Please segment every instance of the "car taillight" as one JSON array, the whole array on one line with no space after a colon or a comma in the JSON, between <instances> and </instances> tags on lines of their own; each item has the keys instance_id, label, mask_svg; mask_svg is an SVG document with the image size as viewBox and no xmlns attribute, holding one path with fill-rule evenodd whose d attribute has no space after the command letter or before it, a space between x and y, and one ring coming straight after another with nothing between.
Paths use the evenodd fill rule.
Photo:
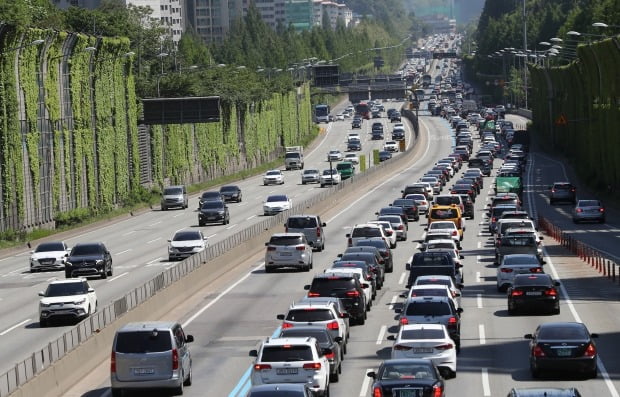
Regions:
<instances>
[{"instance_id":1,"label":"car taillight","mask_svg":"<svg viewBox=\"0 0 620 397\"><path fill-rule=\"evenodd\" d=\"M456 230L452 232L452 235L455 236L457 235L457 231Z\"/></svg>"},{"instance_id":2,"label":"car taillight","mask_svg":"<svg viewBox=\"0 0 620 397\"><path fill-rule=\"evenodd\" d=\"M491 222L494 223L498 220L497 219L496 217L492 217Z\"/></svg>"},{"instance_id":3,"label":"car taillight","mask_svg":"<svg viewBox=\"0 0 620 397\"><path fill-rule=\"evenodd\" d=\"M394 350L403 351L408 351L412 349L412 347L404 345L394 345L393 348Z\"/></svg>"},{"instance_id":4,"label":"car taillight","mask_svg":"<svg viewBox=\"0 0 620 397\"><path fill-rule=\"evenodd\" d=\"M511 296L522 296L524 295L524 291L520 290L514 290L512 291L511 292Z\"/></svg>"},{"instance_id":5,"label":"car taillight","mask_svg":"<svg viewBox=\"0 0 620 397\"><path fill-rule=\"evenodd\" d=\"M596 355L596 349L595 347L591 342L586 349L584 353L584 356L592 357Z\"/></svg>"},{"instance_id":6,"label":"car taillight","mask_svg":"<svg viewBox=\"0 0 620 397\"><path fill-rule=\"evenodd\" d=\"M321 235L321 228L317 227L316 232L317 237L320 237Z\"/></svg>"},{"instance_id":7,"label":"car taillight","mask_svg":"<svg viewBox=\"0 0 620 397\"><path fill-rule=\"evenodd\" d=\"M320 297L320 294L316 292L310 292L306 295L309 297Z\"/></svg>"},{"instance_id":8,"label":"car taillight","mask_svg":"<svg viewBox=\"0 0 620 397\"><path fill-rule=\"evenodd\" d=\"M383 395L381 387L377 386L376 385L373 389L373 397L383 397Z\"/></svg>"},{"instance_id":9,"label":"car taillight","mask_svg":"<svg viewBox=\"0 0 620 397\"><path fill-rule=\"evenodd\" d=\"M438 350L448 350L454 348L454 345L450 343L446 343L448 344L444 344L433 347Z\"/></svg>"},{"instance_id":10,"label":"car taillight","mask_svg":"<svg viewBox=\"0 0 620 397\"><path fill-rule=\"evenodd\" d=\"M502 268L501 271L503 273L512 273L513 271L513 269L509 268Z\"/></svg>"},{"instance_id":11,"label":"car taillight","mask_svg":"<svg viewBox=\"0 0 620 397\"><path fill-rule=\"evenodd\" d=\"M606 210L603 208L599 208L599 212L603 212Z\"/></svg>"},{"instance_id":12,"label":"car taillight","mask_svg":"<svg viewBox=\"0 0 620 397\"><path fill-rule=\"evenodd\" d=\"M576 212L580 213L584 211L582 210L584 209L578 208L577 207Z\"/></svg>"},{"instance_id":13,"label":"car taillight","mask_svg":"<svg viewBox=\"0 0 620 397\"><path fill-rule=\"evenodd\" d=\"M452 316L448 321L448 327L452 327L456 326L457 322L457 318L454 316Z\"/></svg>"},{"instance_id":14,"label":"car taillight","mask_svg":"<svg viewBox=\"0 0 620 397\"><path fill-rule=\"evenodd\" d=\"M426 205L429 204L425 201L422 201L421 204L422 205Z\"/></svg>"},{"instance_id":15,"label":"car taillight","mask_svg":"<svg viewBox=\"0 0 620 397\"><path fill-rule=\"evenodd\" d=\"M288 233L288 226L285 226L285 233Z\"/></svg>"},{"instance_id":16,"label":"car taillight","mask_svg":"<svg viewBox=\"0 0 620 397\"><path fill-rule=\"evenodd\" d=\"M366 280L369 281L373 279L372 275L368 274L366 276Z\"/></svg>"},{"instance_id":17,"label":"car taillight","mask_svg":"<svg viewBox=\"0 0 620 397\"><path fill-rule=\"evenodd\" d=\"M549 296L557 296L557 290L554 288L550 288L544 291L544 295Z\"/></svg>"},{"instance_id":18,"label":"car taillight","mask_svg":"<svg viewBox=\"0 0 620 397\"><path fill-rule=\"evenodd\" d=\"M321 368L321 363L319 362L314 362L312 363L307 363L303 365L303 369L316 370L320 370Z\"/></svg>"},{"instance_id":19,"label":"car taillight","mask_svg":"<svg viewBox=\"0 0 620 397\"><path fill-rule=\"evenodd\" d=\"M349 247L352 246L352 238L349 238L348 241L348 245Z\"/></svg>"},{"instance_id":20,"label":"car taillight","mask_svg":"<svg viewBox=\"0 0 620 397\"><path fill-rule=\"evenodd\" d=\"M116 373L116 364L115 353L113 350L111 353L110 369L111 373Z\"/></svg>"},{"instance_id":21,"label":"car taillight","mask_svg":"<svg viewBox=\"0 0 620 397\"><path fill-rule=\"evenodd\" d=\"M473 192L472 190L468 190L468 194L470 195L474 193Z\"/></svg>"},{"instance_id":22,"label":"car taillight","mask_svg":"<svg viewBox=\"0 0 620 397\"><path fill-rule=\"evenodd\" d=\"M276 247L270 246L268 246L267 249L267 251L276 251Z\"/></svg>"},{"instance_id":23,"label":"car taillight","mask_svg":"<svg viewBox=\"0 0 620 397\"><path fill-rule=\"evenodd\" d=\"M177 349L176 348L172 350L172 368L173 370L177 370L179 367L179 354Z\"/></svg>"},{"instance_id":24,"label":"car taillight","mask_svg":"<svg viewBox=\"0 0 620 397\"><path fill-rule=\"evenodd\" d=\"M543 273L543 271L542 267L534 267L536 268L531 268L529 269L531 273Z\"/></svg>"},{"instance_id":25,"label":"car taillight","mask_svg":"<svg viewBox=\"0 0 620 397\"><path fill-rule=\"evenodd\" d=\"M577 189L573 188L572 187L571 192L575 192L576 190Z\"/></svg>"},{"instance_id":26,"label":"car taillight","mask_svg":"<svg viewBox=\"0 0 620 397\"><path fill-rule=\"evenodd\" d=\"M543 357L546 355L540 346L535 346L532 351L532 355L535 357Z\"/></svg>"},{"instance_id":27,"label":"car taillight","mask_svg":"<svg viewBox=\"0 0 620 397\"><path fill-rule=\"evenodd\" d=\"M347 291L346 294L347 297L359 297L360 295L358 291Z\"/></svg>"},{"instance_id":28,"label":"car taillight","mask_svg":"<svg viewBox=\"0 0 620 397\"><path fill-rule=\"evenodd\" d=\"M439 385L434 385L433 388L433 397L442 397L443 393L443 387Z\"/></svg>"},{"instance_id":29,"label":"car taillight","mask_svg":"<svg viewBox=\"0 0 620 397\"><path fill-rule=\"evenodd\" d=\"M402 224L398 226L398 230L404 230L404 224L403 226Z\"/></svg>"},{"instance_id":30,"label":"car taillight","mask_svg":"<svg viewBox=\"0 0 620 397\"><path fill-rule=\"evenodd\" d=\"M327 324L327 329L332 330L338 330L339 328L339 323L337 321L333 321Z\"/></svg>"},{"instance_id":31,"label":"car taillight","mask_svg":"<svg viewBox=\"0 0 620 397\"><path fill-rule=\"evenodd\" d=\"M405 317L401 317L399 321L400 324L403 325L407 325L408 323L408 319Z\"/></svg>"},{"instance_id":32,"label":"car taillight","mask_svg":"<svg viewBox=\"0 0 620 397\"><path fill-rule=\"evenodd\" d=\"M557 190L553 189L551 191L552 193L556 193L554 192Z\"/></svg>"},{"instance_id":33,"label":"car taillight","mask_svg":"<svg viewBox=\"0 0 620 397\"><path fill-rule=\"evenodd\" d=\"M305 249L305 245L298 245L300 246L296 246L296 250L300 251L304 251Z\"/></svg>"},{"instance_id":34,"label":"car taillight","mask_svg":"<svg viewBox=\"0 0 620 397\"><path fill-rule=\"evenodd\" d=\"M335 354L333 351L330 353L325 354L325 357L328 359L334 359L335 355Z\"/></svg>"},{"instance_id":35,"label":"car taillight","mask_svg":"<svg viewBox=\"0 0 620 397\"><path fill-rule=\"evenodd\" d=\"M284 322L282 325L282 329L286 329L293 328L294 326L293 324L288 322Z\"/></svg>"},{"instance_id":36,"label":"car taillight","mask_svg":"<svg viewBox=\"0 0 620 397\"><path fill-rule=\"evenodd\" d=\"M270 364L255 364L253 368L254 368L255 371L268 370L269 370L272 368Z\"/></svg>"}]
</instances>

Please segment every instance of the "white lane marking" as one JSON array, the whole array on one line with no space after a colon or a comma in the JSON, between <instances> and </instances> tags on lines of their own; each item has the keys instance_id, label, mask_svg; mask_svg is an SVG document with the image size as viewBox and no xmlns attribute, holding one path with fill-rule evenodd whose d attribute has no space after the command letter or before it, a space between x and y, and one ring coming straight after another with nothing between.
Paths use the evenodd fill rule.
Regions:
<instances>
[{"instance_id":1,"label":"white lane marking","mask_svg":"<svg viewBox=\"0 0 620 397\"><path fill-rule=\"evenodd\" d=\"M21 326L31 321L31 319L27 319L23 321L1 332L0 331L0 336L4 336L4 335Z\"/></svg>"},{"instance_id":2,"label":"white lane marking","mask_svg":"<svg viewBox=\"0 0 620 397\"><path fill-rule=\"evenodd\" d=\"M160 221L147 225L150 226L155 226L163 222L161 221Z\"/></svg>"},{"instance_id":3,"label":"white lane marking","mask_svg":"<svg viewBox=\"0 0 620 397\"><path fill-rule=\"evenodd\" d=\"M485 329L484 325L483 324L479 324L479 341L481 345L482 345L486 344Z\"/></svg>"},{"instance_id":4,"label":"white lane marking","mask_svg":"<svg viewBox=\"0 0 620 397\"><path fill-rule=\"evenodd\" d=\"M128 275L128 272L125 272L121 274L108 280L107 283L108 283L112 282L118 279L127 275Z\"/></svg>"},{"instance_id":5,"label":"white lane marking","mask_svg":"<svg viewBox=\"0 0 620 397\"><path fill-rule=\"evenodd\" d=\"M488 370L487 368L482 368L481 371L482 379L483 395L486 396L491 396L490 387L489 381Z\"/></svg>"},{"instance_id":6,"label":"white lane marking","mask_svg":"<svg viewBox=\"0 0 620 397\"><path fill-rule=\"evenodd\" d=\"M386 325L382 325L380 329L376 343L378 345L380 345L383 341L385 334L386 330L387 332L387 327Z\"/></svg>"},{"instance_id":7,"label":"white lane marking","mask_svg":"<svg viewBox=\"0 0 620 397\"><path fill-rule=\"evenodd\" d=\"M483 294L477 294L477 306L479 309L483 308L482 295Z\"/></svg>"},{"instance_id":8,"label":"white lane marking","mask_svg":"<svg viewBox=\"0 0 620 397\"><path fill-rule=\"evenodd\" d=\"M227 230L229 230L237 226L238 226L238 224L235 224L231 225L225 228Z\"/></svg>"},{"instance_id":9,"label":"white lane marking","mask_svg":"<svg viewBox=\"0 0 620 397\"><path fill-rule=\"evenodd\" d=\"M477 257L476 255L476 260L477 264L480 264L481 262L482 257L479 255Z\"/></svg>"},{"instance_id":10,"label":"white lane marking","mask_svg":"<svg viewBox=\"0 0 620 397\"><path fill-rule=\"evenodd\" d=\"M253 215L247 218L246 219L246 220L250 220L256 217L258 215Z\"/></svg>"},{"instance_id":11,"label":"white lane marking","mask_svg":"<svg viewBox=\"0 0 620 397\"><path fill-rule=\"evenodd\" d=\"M481 282L481 276L480 272L476 272L476 282L479 283Z\"/></svg>"},{"instance_id":12,"label":"white lane marking","mask_svg":"<svg viewBox=\"0 0 620 397\"><path fill-rule=\"evenodd\" d=\"M400 285L402 285L404 282L404 280L406 276L406 272L403 272L400 277L398 283Z\"/></svg>"},{"instance_id":13,"label":"white lane marking","mask_svg":"<svg viewBox=\"0 0 620 397\"><path fill-rule=\"evenodd\" d=\"M184 213L182 212L173 216L174 218L179 217L184 215Z\"/></svg>"},{"instance_id":14,"label":"white lane marking","mask_svg":"<svg viewBox=\"0 0 620 397\"><path fill-rule=\"evenodd\" d=\"M120 255L130 251L132 251L132 249L128 249L121 251L115 254L116 255Z\"/></svg>"},{"instance_id":15,"label":"white lane marking","mask_svg":"<svg viewBox=\"0 0 620 397\"><path fill-rule=\"evenodd\" d=\"M50 282L59 279L56 277L50 277L52 278L48 278L46 281L46 282Z\"/></svg>"},{"instance_id":16,"label":"white lane marking","mask_svg":"<svg viewBox=\"0 0 620 397\"><path fill-rule=\"evenodd\" d=\"M362 397L367 395L368 390L370 386L371 378L367 376L367 373L373 371L373 369L366 369L366 373L365 373L360 392L359 396Z\"/></svg>"},{"instance_id":17,"label":"white lane marking","mask_svg":"<svg viewBox=\"0 0 620 397\"><path fill-rule=\"evenodd\" d=\"M482 242L480 241L478 241L477 246L477 247L479 250L482 246Z\"/></svg>"},{"instance_id":18,"label":"white lane marking","mask_svg":"<svg viewBox=\"0 0 620 397\"><path fill-rule=\"evenodd\" d=\"M15 273L22 272L29 269L28 267L22 267L24 268L19 268L9 272L6 274L1 276L4 277L15 275Z\"/></svg>"},{"instance_id":19,"label":"white lane marking","mask_svg":"<svg viewBox=\"0 0 620 397\"><path fill-rule=\"evenodd\" d=\"M160 257L158 257L146 263L146 267L149 267L158 265L158 263L156 263L160 261L164 258Z\"/></svg>"},{"instance_id":20,"label":"white lane marking","mask_svg":"<svg viewBox=\"0 0 620 397\"><path fill-rule=\"evenodd\" d=\"M161 240L161 237L158 237L158 238L151 240L147 241L147 244L150 244L159 240Z\"/></svg>"},{"instance_id":21,"label":"white lane marking","mask_svg":"<svg viewBox=\"0 0 620 397\"><path fill-rule=\"evenodd\" d=\"M392 310L394 309L394 306L399 297L398 295L394 295L391 300L389 305L388 306L389 309Z\"/></svg>"},{"instance_id":22,"label":"white lane marking","mask_svg":"<svg viewBox=\"0 0 620 397\"><path fill-rule=\"evenodd\" d=\"M134 230L127 232L123 234L122 235L122 236L126 236L137 232Z\"/></svg>"},{"instance_id":23,"label":"white lane marking","mask_svg":"<svg viewBox=\"0 0 620 397\"><path fill-rule=\"evenodd\" d=\"M213 237L217 235L217 233L215 233L206 237L208 238L208 239Z\"/></svg>"},{"instance_id":24,"label":"white lane marking","mask_svg":"<svg viewBox=\"0 0 620 397\"><path fill-rule=\"evenodd\" d=\"M187 319L181 326L186 327L193 321L212 306L233 289L248 278L255 270L259 269L265 265L263 261L259 266L251 270L238 280L223 291L218 295L210 302L204 306L199 310Z\"/></svg>"}]
</instances>

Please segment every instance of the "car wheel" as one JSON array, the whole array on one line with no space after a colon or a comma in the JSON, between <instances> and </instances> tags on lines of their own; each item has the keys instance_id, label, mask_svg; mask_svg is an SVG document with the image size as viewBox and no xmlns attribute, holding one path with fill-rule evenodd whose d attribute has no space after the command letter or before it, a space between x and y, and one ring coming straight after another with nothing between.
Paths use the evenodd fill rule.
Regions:
<instances>
[{"instance_id":1,"label":"car wheel","mask_svg":"<svg viewBox=\"0 0 620 397\"><path fill-rule=\"evenodd\" d=\"M302 185L306 185L306 182L304 181L302 181Z\"/></svg>"},{"instance_id":2,"label":"car wheel","mask_svg":"<svg viewBox=\"0 0 620 397\"><path fill-rule=\"evenodd\" d=\"M511 315L515 315L516 313L516 311L514 307L511 308L509 304L508 309L508 314Z\"/></svg>"},{"instance_id":3,"label":"car wheel","mask_svg":"<svg viewBox=\"0 0 620 397\"><path fill-rule=\"evenodd\" d=\"M173 389L173 395L183 395L184 393L184 384L182 381L181 384L177 387Z\"/></svg>"},{"instance_id":4,"label":"car wheel","mask_svg":"<svg viewBox=\"0 0 620 397\"><path fill-rule=\"evenodd\" d=\"M71 278L71 272L69 271L65 271L65 278Z\"/></svg>"},{"instance_id":5,"label":"car wheel","mask_svg":"<svg viewBox=\"0 0 620 397\"><path fill-rule=\"evenodd\" d=\"M169 262L171 262L175 259L173 257L169 256L168 259Z\"/></svg>"},{"instance_id":6,"label":"car wheel","mask_svg":"<svg viewBox=\"0 0 620 397\"><path fill-rule=\"evenodd\" d=\"M164 206L162 207L161 208L162 211L167 211L168 208Z\"/></svg>"},{"instance_id":7,"label":"car wheel","mask_svg":"<svg viewBox=\"0 0 620 397\"><path fill-rule=\"evenodd\" d=\"M551 200L550 198L549 203L551 205L555 204L554 203L554 200Z\"/></svg>"},{"instance_id":8,"label":"car wheel","mask_svg":"<svg viewBox=\"0 0 620 397\"><path fill-rule=\"evenodd\" d=\"M320 184L320 187L323 188L324 188L325 185L324 184Z\"/></svg>"},{"instance_id":9,"label":"car wheel","mask_svg":"<svg viewBox=\"0 0 620 397\"><path fill-rule=\"evenodd\" d=\"M111 391L112 397L122 397L123 393L123 390L118 388L112 388Z\"/></svg>"},{"instance_id":10,"label":"car wheel","mask_svg":"<svg viewBox=\"0 0 620 397\"><path fill-rule=\"evenodd\" d=\"M113 269L111 264L110 267L110 268L107 273L107 276L111 276L109 277L113 276Z\"/></svg>"},{"instance_id":11,"label":"car wheel","mask_svg":"<svg viewBox=\"0 0 620 397\"><path fill-rule=\"evenodd\" d=\"M557 307L556 307L552 310L552 314L557 315L561 314L560 313L560 308L559 303Z\"/></svg>"},{"instance_id":12,"label":"car wheel","mask_svg":"<svg viewBox=\"0 0 620 397\"><path fill-rule=\"evenodd\" d=\"M205 225L203 222L199 222L199 227L201 227Z\"/></svg>"},{"instance_id":13,"label":"car wheel","mask_svg":"<svg viewBox=\"0 0 620 397\"><path fill-rule=\"evenodd\" d=\"M191 386L192 384L192 370L190 365L190 367L189 373L188 377L184 380L183 385L186 386Z\"/></svg>"},{"instance_id":14,"label":"car wheel","mask_svg":"<svg viewBox=\"0 0 620 397\"><path fill-rule=\"evenodd\" d=\"M39 322L39 326L40 328L44 328L47 327L48 324L46 319L40 318Z\"/></svg>"},{"instance_id":15,"label":"car wheel","mask_svg":"<svg viewBox=\"0 0 620 397\"><path fill-rule=\"evenodd\" d=\"M330 374L330 382L334 382L335 383L339 381L339 375L338 368L334 373Z\"/></svg>"},{"instance_id":16,"label":"car wheel","mask_svg":"<svg viewBox=\"0 0 620 397\"><path fill-rule=\"evenodd\" d=\"M107 271L103 268L100 274L100 278L102 279L106 279L107 277Z\"/></svg>"},{"instance_id":17,"label":"car wheel","mask_svg":"<svg viewBox=\"0 0 620 397\"><path fill-rule=\"evenodd\" d=\"M397 247L397 243L395 242L394 244L390 244L390 248L393 249Z\"/></svg>"},{"instance_id":18,"label":"car wheel","mask_svg":"<svg viewBox=\"0 0 620 397\"><path fill-rule=\"evenodd\" d=\"M329 397L330 395L330 390L329 385L328 383L324 392L322 394L323 397Z\"/></svg>"},{"instance_id":19,"label":"car wheel","mask_svg":"<svg viewBox=\"0 0 620 397\"><path fill-rule=\"evenodd\" d=\"M597 378L597 367L595 367L592 372L591 370L587 375L587 377L592 379Z\"/></svg>"},{"instance_id":20,"label":"car wheel","mask_svg":"<svg viewBox=\"0 0 620 397\"><path fill-rule=\"evenodd\" d=\"M273 271L274 270L270 267L267 267L266 265L265 269L265 273L272 273Z\"/></svg>"}]
</instances>

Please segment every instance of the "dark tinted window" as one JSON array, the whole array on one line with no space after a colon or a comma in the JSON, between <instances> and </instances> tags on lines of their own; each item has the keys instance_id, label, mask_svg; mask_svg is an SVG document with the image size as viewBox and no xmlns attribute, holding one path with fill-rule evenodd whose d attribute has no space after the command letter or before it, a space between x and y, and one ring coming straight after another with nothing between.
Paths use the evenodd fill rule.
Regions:
<instances>
[{"instance_id":1,"label":"dark tinted window","mask_svg":"<svg viewBox=\"0 0 620 397\"><path fill-rule=\"evenodd\" d=\"M514 207L494 207L492 210L492 217L499 218L502 214L503 212L510 211L514 211L517 209Z\"/></svg>"},{"instance_id":2,"label":"dark tinted window","mask_svg":"<svg viewBox=\"0 0 620 397\"><path fill-rule=\"evenodd\" d=\"M283 202L288 201L288 197L284 195L272 195L274 196L270 196L267 198L267 202Z\"/></svg>"},{"instance_id":3,"label":"dark tinted window","mask_svg":"<svg viewBox=\"0 0 620 397\"><path fill-rule=\"evenodd\" d=\"M447 297L448 293L446 289L444 288L426 288L422 289L416 289L411 292L411 297L418 296L442 296Z\"/></svg>"},{"instance_id":4,"label":"dark tinted window","mask_svg":"<svg viewBox=\"0 0 620 397\"><path fill-rule=\"evenodd\" d=\"M358 240L356 246L368 246L378 248L379 250L383 250L388 249L387 244L384 240L380 240L376 239L378 240Z\"/></svg>"},{"instance_id":5,"label":"dark tinted window","mask_svg":"<svg viewBox=\"0 0 620 397\"><path fill-rule=\"evenodd\" d=\"M72 250L71 255L91 255L100 254L104 251L103 250L101 246L97 244L85 244L81 245L76 245Z\"/></svg>"},{"instance_id":6,"label":"dark tinted window","mask_svg":"<svg viewBox=\"0 0 620 397\"><path fill-rule=\"evenodd\" d=\"M564 190L568 190L572 188L572 185L568 184L555 184L554 187L556 189Z\"/></svg>"},{"instance_id":7,"label":"dark tinted window","mask_svg":"<svg viewBox=\"0 0 620 397\"><path fill-rule=\"evenodd\" d=\"M538 339L558 339L562 340L579 339L588 339L589 337L588 333L586 332L585 328L576 326L556 326L554 327L541 327L538 334Z\"/></svg>"},{"instance_id":8,"label":"dark tinted window","mask_svg":"<svg viewBox=\"0 0 620 397\"><path fill-rule=\"evenodd\" d=\"M418 316L422 315L427 316L443 316L452 314L450 308L449 304L446 302L426 302L422 301L418 302L411 302L407 305L406 309L405 314L411 316Z\"/></svg>"},{"instance_id":9,"label":"dark tinted window","mask_svg":"<svg viewBox=\"0 0 620 397\"><path fill-rule=\"evenodd\" d=\"M365 262L370 264L374 264L376 263L375 259L376 259L375 255L372 253L365 253L359 252L361 253L351 253L347 254L345 253L340 259L344 261L351 260L361 260Z\"/></svg>"},{"instance_id":10,"label":"dark tinted window","mask_svg":"<svg viewBox=\"0 0 620 397\"><path fill-rule=\"evenodd\" d=\"M170 333L167 331L160 331L152 330L150 331L122 332L117 334L116 343L116 352L123 353L140 353L161 352L168 351L172 349Z\"/></svg>"},{"instance_id":11,"label":"dark tinted window","mask_svg":"<svg viewBox=\"0 0 620 397\"><path fill-rule=\"evenodd\" d=\"M211 202L206 202L202 205L201 209L223 209L224 207L224 203L219 201L209 201Z\"/></svg>"},{"instance_id":12,"label":"dark tinted window","mask_svg":"<svg viewBox=\"0 0 620 397\"><path fill-rule=\"evenodd\" d=\"M416 329L414 330L406 330L401 333L401 339L440 339L445 337L445 332L441 329Z\"/></svg>"},{"instance_id":13,"label":"dark tinted window","mask_svg":"<svg viewBox=\"0 0 620 397\"><path fill-rule=\"evenodd\" d=\"M219 191L217 192L203 192L201 196L202 199L216 198L219 199L221 198L221 195Z\"/></svg>"},{"instance_id":14,"label":"dark tinted window","mask_svg":"<svg viewBox=\"0 0 620 397\"><path fill-rule=\"evenodd\" d=\"M181 195L183 192L184 191L180 188L165 188L163 194L166 195Z\"/></svg>"},{"instance_id":15,"label":"dark tinted window","mask_svg":"<svg viewBox=\"0 0 620 397\"><path fill-rule=\"evenodd\" d=\"M82 282L74 282L70 283L66 283L50 284L47 288L45 294L46 297L50 297L65 296L87 294L88 290L86 283Z\"/></svg>"},{"instance_id":16,"label":"dark tinted window","mask_svg":"<svg viewBox=\"0 0 620 397\"><path fill-rule=\"evenodd\" d=\"M223 186L220 188L220 192L225 193L234 193L239 191L240 189L236 186Z\"/></svg>"},{"instance_id":17,"label":"dark tinted window","mask_svg":"<svg viewBox=\"0 0 620 397\"><path fill-rule=\"evenodd\" d=\"M601 206L600 202L597 200L580 200L578 204L579 207L594 206Z\"/></svg>"},{"instance_id":18,"label":"dark tinted window","mask_svg":"<svg viewBox=\"0 0 620 397\"><path fill-rule=\"evenodd\" d=\"M431 366L419 364L387 364L383 369L380 376L380 380L399 379L410 379L414 378L421 379L419 378L435 379L435 371Z\"/></svg>"},{"instance_id":19,"label":"dark tinted window","mask_svg":"<svg viewBox=\"0 0 620 397\"><path fill-rule=\"evenodd\" d=\"M420 285L439 284L449 286L450 286L450 280L444 279L422 279L418 278L416 281L415 285Z\"/></svg>"},{"instance_id":20,"label":"dark tinted window","mask_svg":"<svg viewBox=\"0 0 620 397\"><path fill-rule=\"evenodd\" d=\"M312 361L313 357L311 347L306 345L294 346L287 345L285 346L267 346L263 349L260 361L263 362L270 362L305 361Z\"/></svg>"},{"instance_id":21,"label":"dark tinted window","mask_svg":"<svg viewBox=\"0 0 620 397\"><path fill-rule=\"evenodd\" d=\"M198 240L202 239L201 235L197 232L193 231L189 231L185 232L179 232L174 235L173 241L187 241Z\"/></svg>"},{"instance_id":22,"label":"dark tinted window","mask_svg":"<svg viewBox=\"0 0 620 397\"><path fill-rule=\"evenodd\" d=\"M329 295L332 292L347 291L355 289L356 285L353 277L331 277L327 278L320 278L314 279L311 287L311 291L321 293L321 294L325 293Z\"/></svg>"},{"instance_id":23,"label":"dark tinted window","mask_svg":"<svg viewBox=\"0 0 620 397\"><path fill-rule=\"evenodd\" d=\"M270 245L283 246L287 246L294 245L303 244L303 240L301 236L272 236L269 242Z\"/></svg>"},{"instance_id":24,"label":"dark tinted window","mask_svg":"<svg viewBox=\"0 0 620 397\"><path fill-rule=\"evenodd\" d=\"M536 241L534 237L528 236L510 236L501 238L501 246L532 246L536 245Z\"/></svg>"},{"instance_id":25,"label":"dark tinted window","mask_svg":"<svg viewBox=\"0 0 620 397\"><path fill-rule=\"evenodd\" d=\"M300 153L296 152L290 152L285 154L285 158L300 158Z\"/></svg>"},{"instance_id":26,"label":"dark tinted window","mask_svg":"<svg viewBox=\"0 0 620 397\"><path fill-rule=\"evenodd\" d=\"M331 311L324 309L315 309L309 308L307 309L302 309L290 310L286 316L286 320L297 322L307 322L328 321L334 319L333 314Z\"/></svg>"},{"instance_id":27,"label":"dark tinted window","mask_svg":"<svg viewBox=\"0 0 620 397\"><path fill-rule=\"evenodd\" d=\"M317 227L317 223L316 218L312 217L292 217L288 219L288 224L286 225L290 228L310 228Z\"/></svg>"},{"instance_id":28,"label":"dark tinted window","mask_svg":"<svg viewBox=\"0 0 620 397\"><path fill-rule=\"evenodd\" d=\"M41 252L60 251L64 251L65 249L64 245L60 242L52 242L48 243L43 243L38 246L37 247L35 251L36 252Z\"/></svg>"},{"instance_id":29,"label":"dark tinted window","mask_svg":"<svg viewBox=\"0 0 620 397\"><path fill-rule=\"evenodd\" d=\"M432 209L431 211L431 215L430 217L434 219L450 219L457 218L458 216L458 212L456 209L452 208L447 208L449 209Z\"/></svg>"},{"instance_id":30,"label":"dark tinted window","mask_svg":"<svg viewBox=\"0 0 620 397\"><path fill-rule=\"evenodd\" d=\"M458 197L438 196L440 197L435 198L435 203L439 205L444 205L456 204L460 203ZM445 210L435 210L438 211L447 211ZM456 218L456 215L452 216Z\"/></svg>"},{"instance_id":31,"label":"dark tinted window","mask_svg":"<svg viewBox=\"0 0 620 397\"><path fill-rule=\"evenodd\" d=\"M552 279L547 275L516 275L513 281L513 287L530 286L552 286Z\"/></svg>"},{"instance_id":32,"label":"dark tinted window","mask_svg":"<svg viewBox=\"0 0 620 397\"><path fill-rule=\"evenodd\" d=\"M382 233L380 228L378 227L355 227L352 232L351 236L354 237L382 237Z\"/></svg>"},{"instance_id":33,"label":"dark tinted window","mask_svg":"<svg viewBox=\"0 0 620 397\"><path fill-rule=\"evenodd\" d=\"M284 337L288 338L293 337L314 337L320 343L324 343L329 342L329 334L327 330L322 328L318 328L314 330L308 329L303 329L301 330L293 328L286 329L281 331L280 337Z\"/></svg>"},{"instance_id":34,"label":"dark tinted window","mask_svg":"<svg viewBox=\"0 0 620 397\"><path fill-rule=\"evenodd\" d=\"M415 254L413 261L413 266L444 266L448 264L447 259L447 255L435 255Z\"/></svg>"},{"instance_id":35,"label":"dark tinted window","mask_svg":"<svg viewBox=\"0 0 620 397\"><path fill-rule=\"evenodd\" d=\"M415 201L412 199L397 199L393 201L393 206L404 207L411 207L415 206Z\"/></svg>"}]
</instances>

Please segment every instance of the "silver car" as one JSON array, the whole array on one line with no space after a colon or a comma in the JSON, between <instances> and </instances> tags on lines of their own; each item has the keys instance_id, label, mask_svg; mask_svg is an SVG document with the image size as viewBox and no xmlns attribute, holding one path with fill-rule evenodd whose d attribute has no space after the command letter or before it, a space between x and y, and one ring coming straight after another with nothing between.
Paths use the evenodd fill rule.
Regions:
<instances>
[{"instance_id":1,"label":"silver car","mask_svg":"<svg viewBox=\"0 0 620 397\"><path fill-rule=\"evenodd\" d=\"M277 268L297 268L308 272L313 267L313 259L312 248L303 233L276 233L271 237L269 242L265 243L266 247L265 260L265 272L268 273Z\"/></svg>"},{"instance_id":2,"label":"silver car","mask_svg":"<svg viewBox=\"0 0 620 397\"><path fill-rule=\"evenodd\" d=\"M512 254L504 256L500 265L497 269L497 290L504 293L512 284L515 276L519 274L544 273L543 269L537 256L529 254Z\"/></svg>"},{"instance_id":3,"label":"silver car","mask_svg":"<svg viewBox=\"0 0 620 397\"><path fill-rule=\"evenodd\" d=\"M301 183L305 185L305 184L310 183L320 183L320 171L317 169L306 169L302 172L301 179Z\"/></svg>"},{"instance_id":4,"label":"silver car","mask_svg":"<svg viewBox=\"0 0 620 397\"><path fill-rule=\"evenodd\" d=\"M601 223L605 223L605 208L599 200L578 200L577 204L573 211L573 222L576 223L587 221L596 221Z\"/></svg>"},{"instance_id":5,"label":"silver car","mask_svg":"<svg viewBox=\"0 0 620 397\"><path fill-rule=\"evenodd\" d=\"M111 391L113 397L121 397L124 390L151 389L161 390L170 389L176 394L183 394L183 387L192 385L192 358L187 344L194 341L193 336L185 334L180 324L175 322L141 322L129 323L117 330L113 343L111 357Z\"/></svg>"}]
</instances>

